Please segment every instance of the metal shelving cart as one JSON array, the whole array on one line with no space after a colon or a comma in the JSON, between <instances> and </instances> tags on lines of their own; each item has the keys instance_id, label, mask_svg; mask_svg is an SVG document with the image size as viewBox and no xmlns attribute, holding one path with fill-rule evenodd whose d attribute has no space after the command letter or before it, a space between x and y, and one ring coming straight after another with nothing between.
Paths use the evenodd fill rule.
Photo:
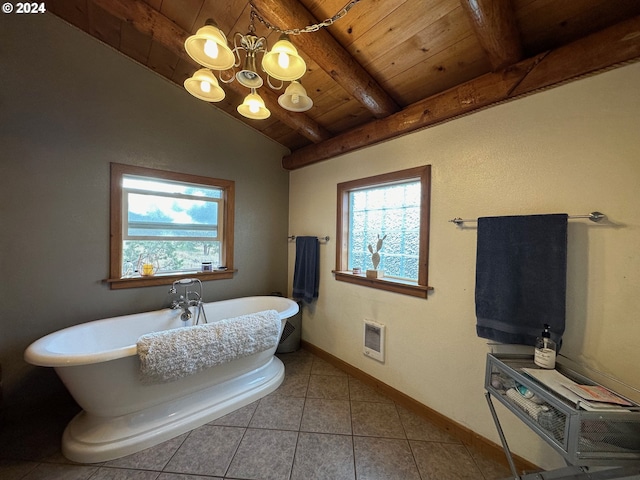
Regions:
<instances>
[{"instance_id":1,"label":"metal shelving cart","mask_svg":"<svg viewBox=\"0 0 640 480\"><path fill-rule=\"evenodd\" d=\"M563 456L569 467L564 469L569 476L556 476L537 474L533 478L611 479L618 478L640 479L640 405L625 398L632 405L627 407L588 410L584 403L574 403L536 379L528 369L541 370L534 364L532 355L500 355L489 353L487 357L485 381L486 398L513 476L518 480L525 478L518 475L514 462L492 400L494 397ZM593 381L577 372L556 364L557 371L574 382L584 385L599 385ZM580 467L617 467L607 470L599 477L594 474L575 476L585 470ZM638 473L629 477L625 476L629 471ZM621 476L614 476L613 470L618 470Z\"/></svg>"}]
</instances>

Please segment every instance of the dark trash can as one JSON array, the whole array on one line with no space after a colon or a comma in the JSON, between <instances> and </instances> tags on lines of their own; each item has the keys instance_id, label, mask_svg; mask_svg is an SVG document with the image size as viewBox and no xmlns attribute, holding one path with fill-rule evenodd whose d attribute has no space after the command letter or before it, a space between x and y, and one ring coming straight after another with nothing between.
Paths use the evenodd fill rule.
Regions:
<instances>
[{"instance_id":1,"label":"dark trash can","mask_svg":"<svg viewBox=\"0 0 640 480\"><path fill-rule=\"evenodd\" d=\"M298 302L299 310L297 314L287 319L276 353L289 353L294 352L300 349L301 336L302 302Z\"/></svg>"}]
</instances>

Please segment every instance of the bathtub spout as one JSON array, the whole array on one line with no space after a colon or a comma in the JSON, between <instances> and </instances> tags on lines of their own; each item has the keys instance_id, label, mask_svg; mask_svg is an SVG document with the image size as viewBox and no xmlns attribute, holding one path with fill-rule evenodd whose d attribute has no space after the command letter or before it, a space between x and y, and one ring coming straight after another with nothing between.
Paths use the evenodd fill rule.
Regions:
<instances>
[{"instance_id":1,"label":"bathtub spout","mask_svg":"<svg viewBox=\"0 0 640 480\"><path fill-rule=\"evenodd\" d=\"M190 302L188 301L183 301L181 307L183 311L180 317L183 322L185 322L191 319L192 315L192 314L189 308L190 306Z\"/></svg>"},{"instance_id":2,"label":"bathtub spout","mask_svg":"<svg viewBox=\"0 0 640 480\"><path fill-rule=\"evenodd\" d=\"M198 303L198 301L192 300L188 300L186 296L180 295L179 299L172 301L170 305L170 309L182 309L180 319L185 322L192 318L192 314L190 308L192 306L196 306Z\"/></svg>"}]
</instances>

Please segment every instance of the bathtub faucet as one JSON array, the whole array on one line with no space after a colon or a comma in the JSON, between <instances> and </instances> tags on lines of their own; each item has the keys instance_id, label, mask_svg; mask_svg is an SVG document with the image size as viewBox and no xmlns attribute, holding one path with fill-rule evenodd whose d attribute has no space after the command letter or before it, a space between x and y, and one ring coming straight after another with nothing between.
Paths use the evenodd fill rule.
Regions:
<instances>
[{"instance_id":1,"label":"bathtub faucet","mask_svg":"<svg viewBox=\"0 0 640 480\"><path fill-rule=\"evenodd\" d=\"M194 323L194 325L198 323L200 315L204 314L202 306L202 285L200 280L195 278L188 278L174 281L169 291L170 294L176 294L177 290L176 286L184 287L184 292L178 298L173 300L170 305L170 309L182 309L181 320L185 322L191 319L192 317L191 307L196 307L198 314ZM199 292L188 289L197 283L199 286ZM204 322L206 324L206 316Z\"/></svg>"}]
</instances>

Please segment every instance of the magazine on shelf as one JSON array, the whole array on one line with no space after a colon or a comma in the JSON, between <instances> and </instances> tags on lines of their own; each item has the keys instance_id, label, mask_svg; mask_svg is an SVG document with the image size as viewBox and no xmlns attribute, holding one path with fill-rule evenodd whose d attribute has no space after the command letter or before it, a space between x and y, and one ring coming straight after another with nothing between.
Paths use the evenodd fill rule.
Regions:
<instances>
[{"instance_id":1,"label":"magazine on shelf","mask_svg":"<svg viewBox=\"0 0 640 480\"><path fill-rule=\"evenodd\" d=\"M601 387L596 387L589 385L581 385L562 374L556 370L547 370L532 368L523 368L522 371L542 384L560 396L568 400L577 406L585 410L590 411L604 410L609 411L629 411L623 406L634 406L620 397L605 389L609 394L615 397L619 401L614 403L609 400L606 402L601 400L597 401L592 398L586 398L591 393L590 397L600 393L600 398L605 395L598 391ZM581 392L578 395L575 390ZM582 387L589 387L589 389L581 388Z\"/></svg>"},{"instance_id":2,"label":"magazine on shelf","mask_svg":"<svg viewBox=\"0 0 640 480\"><path fill-rule=\"evenodd\" d=\"M583 385L578 384L574 385L567 385L566 387L585 400L597 402L601 402L626 406L633 406L632 403L622 398L605 388L606 387L591 385Z\"/></svg>"}]
</instances>

